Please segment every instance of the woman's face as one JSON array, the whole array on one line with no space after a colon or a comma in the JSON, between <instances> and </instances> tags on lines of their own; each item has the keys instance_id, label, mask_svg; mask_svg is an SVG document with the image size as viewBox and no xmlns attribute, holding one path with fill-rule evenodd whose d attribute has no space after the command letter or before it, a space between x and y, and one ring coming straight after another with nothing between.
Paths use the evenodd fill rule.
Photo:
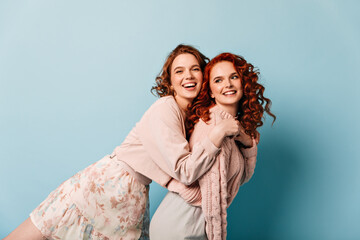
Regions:
<instances>
[{"instance_id":1,"label":"woman's face","mask_svg":"<svg viewBox=\"0 0 360 240\"><path fill-rule=\"evenodd\" d=\"M200 91L203 78L203 74L200 65L198 61L193 54L185 53L177 56L174 60L171 66L170 78L171 84L175 92L174 96L180 107L186 108L188 104L192 102L194 98L198 95Z\"/></svg>"},{"instance_id":2,"label":"woman's face","mask_svg":"<svg viewBox=\"0 0 360 240\"><path fill-rule=\"evenodd\" d=\"M211 70L209 84L211 93L211 97L215 99L216 104L226 109L231 108L237 110L238 101L239 102L243 95L241 80L239 75L234 67L233 63L226 61L221 61L223 62L216 63Z\"/></svg>"}]
</instances>

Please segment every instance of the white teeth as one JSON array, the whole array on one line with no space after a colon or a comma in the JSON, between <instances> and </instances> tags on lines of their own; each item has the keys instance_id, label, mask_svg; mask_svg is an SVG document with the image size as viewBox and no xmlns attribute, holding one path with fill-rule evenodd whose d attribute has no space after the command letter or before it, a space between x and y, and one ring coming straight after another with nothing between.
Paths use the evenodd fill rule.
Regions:
<instances>
[{"instance_id":1,"label":"white teeth","mask_svg":"<svg viewBox=\"0 0 360 240\"><path fill-rule=\"evenodd\" d=\"M231 95L236 93L236 91L228 91L223 94L225 95Z\"/></svg>"},{"instance_id":2,"label":"white teeth","mask_svg":"<svg viewBox=\"0 0 360 240\"><path fill-rule=\"evenodd\" d=\"M183 87L188 88L197 86L196 85L196 83L186 83L188 84L184 84Z\"/></svg>"}]
</instances>

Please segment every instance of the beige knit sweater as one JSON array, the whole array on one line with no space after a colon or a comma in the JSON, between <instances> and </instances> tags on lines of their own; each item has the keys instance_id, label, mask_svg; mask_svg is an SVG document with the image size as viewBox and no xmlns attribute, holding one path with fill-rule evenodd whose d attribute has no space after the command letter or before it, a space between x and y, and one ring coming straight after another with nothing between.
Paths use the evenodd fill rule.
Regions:
<instances>
[{"instance_id":1,"label":"beige knit sweater","mask_svg":"<svg viewBox=\"0 0 360 240\"><path fill-rule=\"evenodd\" d=\"M205 217L206 225L206 232L209 240L217 240L226 239L227 215L227 209L235 197L241 185L248 181L253 175L256 163L257 147L254 140L254 147L246 149L239 149L235 140L230 138L226 138L221 146L221 150L210 170L205 174L195 183L190 186L186 186L175 180L171 181L168 185L169 190L180 194L186 201L195 206L201 206ZM233 116L223 110L218 106L214 106L210 111L211 120L207 123L200 120L196 125L193 133L190 139L190 147L203 139L213 127L223 119L232 118Z\"/></svg>"}]
</instances>

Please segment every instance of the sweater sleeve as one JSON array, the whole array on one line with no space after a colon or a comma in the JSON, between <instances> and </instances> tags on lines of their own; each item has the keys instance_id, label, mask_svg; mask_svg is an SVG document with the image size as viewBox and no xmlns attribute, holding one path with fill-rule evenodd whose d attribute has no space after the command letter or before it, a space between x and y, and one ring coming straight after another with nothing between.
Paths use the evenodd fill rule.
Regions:
<instances>
[{"instance_id":1,"label":"sweater sleeve","mask_svg":"<svg viewBox=\"0 0 360 240\"><path fill-rule=\"evenodd\" d=\"M185 137L184 122L180 111L174 100L170 99L165 100L153 105L144 115L140 122L136 126L139 138L150 157L161 169L173 178L187 185L191 184L204 174L212 165L216 156L220 149L213 144L208 137L206 137L194 145L191 152L188 142Z\"/></svg>"},{"instance_id":2,"label":"sweater sleeve","mask_svg":"<svg viewBox=\"0 0 360 240\"><path fill-rule=\"evenodd\" d=\"M168 183L167 188L168 190L177 193L188 203L194 206L196 206L200 207L202 198L200 188L198 181L196 181L192 184L188 186L181 183L175 179L173 179Z\"/></svg>"},{"instance_id":3,"label":"sweater sleeve","mask_svg":"<svg viewBox=\"0 0 360 240\"><path fill-rule=\"evenodd\" d=\"M244 158L245 162L244 176L242 180L241 184L243 184L249 181L253 175L254 174L254 170L256 166L257 152L257 145L254 139L253 140L253 147L249 148L241 148L240 150Z\"/></svg>"}]
</instances>

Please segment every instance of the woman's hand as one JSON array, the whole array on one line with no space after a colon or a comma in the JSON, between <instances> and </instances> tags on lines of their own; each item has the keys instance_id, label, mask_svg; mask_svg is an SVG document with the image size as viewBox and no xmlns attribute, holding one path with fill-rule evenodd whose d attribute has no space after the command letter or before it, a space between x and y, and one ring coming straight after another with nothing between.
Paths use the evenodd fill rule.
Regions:
<instances>
[{"instance_id":1,"label":"woman's hand","mask_svg":"<svg viewBox=\"0 0 360 240\"><path fill-rule=\"evenodd\" d=\"M211 130L208 136L210 140L215 146L219 148L221 145L224 138L238 135L240 130L240 122L234 119L224 119Z\"/></svg>"},{"instance_id":2,"label":"woman's hand","mask_svg":"<svg viewBox=\"0 0 360 240\"><path fill-rule=\"evenodd\" d=\"M235 140L240 142L244 147L249 148L254 146L254 144L258 144L260 139L260 135L258 131L255 132L255 138L253 138L245 133L245 132L244 128L240 125L240 134L238 135L234 138Z\"/></svg>"},{"instance_id":3,"label":"woman's hand","mask_svg":"<svg viewBox=\"0 0 360 240\"><path fill-rule=\"evenodd\" d=\"M240 125L239 129L239 133L236 137L235 135L234 141L235 140L241 143L244 147L249 148L247 147L252 147L253 145L252 137L249 135L245 133L245 129L243 128L241 124Z\"/></svg>"}]
</instances>

